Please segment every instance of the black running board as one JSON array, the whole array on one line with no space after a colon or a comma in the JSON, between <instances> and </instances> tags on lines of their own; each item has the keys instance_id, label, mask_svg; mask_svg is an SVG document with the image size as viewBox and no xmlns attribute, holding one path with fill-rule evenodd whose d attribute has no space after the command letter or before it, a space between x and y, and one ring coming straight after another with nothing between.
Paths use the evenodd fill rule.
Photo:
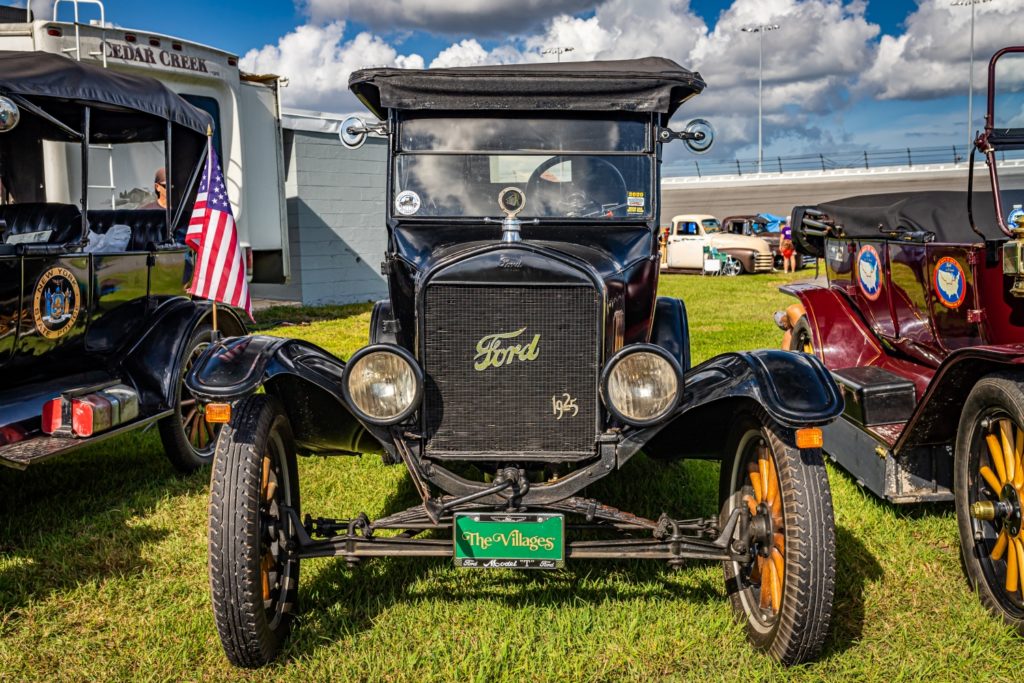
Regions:
<instances>
[{"instance_id":1,"label":"black running board","mask_svg":"<svg viewBox=\"0 0 1024 683\"><path fill-rule=\"evenodd\" d=\"M145 426L172 414L174 410L168 410L157 414L136 420L89 438L73 438L39 435L11 444L0 446L0 465L20 470L26 469L29 465L94 444L119 435Z\"/></svg>"}]
</instances>

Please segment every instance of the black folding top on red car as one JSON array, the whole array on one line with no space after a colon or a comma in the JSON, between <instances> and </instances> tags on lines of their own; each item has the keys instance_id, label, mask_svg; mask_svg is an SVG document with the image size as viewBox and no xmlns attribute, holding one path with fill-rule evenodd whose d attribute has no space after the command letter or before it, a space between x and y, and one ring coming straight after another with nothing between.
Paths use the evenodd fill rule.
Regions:
<instances>
[{"instance_id":1,"label":"black folding top on red car","mask_svg":"<svg viewBox=\"0 0 1024 683\"><path fill-rule=\"evenodd\" d=\"M975 243L981 241L981 237L971 229L971 222L968 212L967 192L949 191L910 192L856 196L818 204L814 208L825 213L837 226L841 226L845 234L852 237L882 237L883 232L898 230L920 231L932 233L935 241L947 243ZM990 192L975 192L972 211L975 225L989 240L1006 239L999 229ZM1024 203L1024 191L1004 191L1004 204ZM804 207L796 207L794 211L794 226L799 222L797 214L802 215Z\"/></svg>"},{"instance_id":2,"label":"black folding top on red car","mask_svg":"<svg viewBox=\"0 0 1024 683\"><path fill-rule=\"evenodd\" d=\"M446 110L535 110L660 112L669 118L681 104L704 89L705 83L699 73L688 71L669 58L648 57L630 60L480 66L422 70L383 68L366 69L353 72L348 86L377 117L384 119L387 109Z\"/></svg>"}]
</instances>

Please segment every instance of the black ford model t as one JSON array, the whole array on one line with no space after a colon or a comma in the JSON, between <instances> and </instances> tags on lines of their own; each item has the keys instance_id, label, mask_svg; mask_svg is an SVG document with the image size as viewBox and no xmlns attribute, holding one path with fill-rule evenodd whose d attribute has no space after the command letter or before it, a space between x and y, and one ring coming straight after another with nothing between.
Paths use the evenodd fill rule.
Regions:
<instances>
[{"instance_id":1,"label":"black ford model t","mask_svg":"<svg viewBox=\"0 0 1024 683\"><path fill-rule=\"evenodd\" d=\"M156 422L170 460L187 472L211 461L215 426L207 424L181 382L186 370L210 341L210 307L183 296L187 250L172 230L190 218L185 208L204 155L211 118L153 79L117 74L55 55L35 52L0 52L0 464L21 469L48 457ZM245 327L227 310L221 316L221 328L237 335ZM168 197L162 202L151 195L157 173L164 174L158 193ZM113 183L116 168L122 183Z\"/></svg>"},{"instance_id":2,"label":"black ford model t","mask_svg":"<svg viewBox=\"0 0 1024 683\"><path fill-rule=\"evenodd\" d=\"M754 644L787 664L813 657L828 630L835 577L833 512L818 428L841 412L842 398L817 358L778 351L730 352L691 368L684 302L656 295L659 272L658 227L660 162L663 143L679 138L698 151L711 144L711 128L698 120L679 133L665 127L678 106L705 88L700 76L662 58L631 61L417 70L373 69L353 73L349 87L381 122L346 121L340 135L354 146L371 130L389 136L388 245L383 264L391 296L373 309L369 344L344 362L307 342L262 336L227 339L212 345L196 363L186 383L226 424L217 441L210 505L209 557L216 624L229 660L244 667L264 664L278 652L297 603L299 561L315 557L433 556L450 558L461 568L553 568L588 559L653 559L677 566L689 559L722 561L730 597ZM325 519L300 516L296 453L327 455L381 453L386 462L404 465L422 501L411 509L381 518ZM629 459L642 449L654 459L721 458L721 514L699 519L643 518L586 496L584 489L607 475L631 477Z\"/></svg>"}]
</instances>

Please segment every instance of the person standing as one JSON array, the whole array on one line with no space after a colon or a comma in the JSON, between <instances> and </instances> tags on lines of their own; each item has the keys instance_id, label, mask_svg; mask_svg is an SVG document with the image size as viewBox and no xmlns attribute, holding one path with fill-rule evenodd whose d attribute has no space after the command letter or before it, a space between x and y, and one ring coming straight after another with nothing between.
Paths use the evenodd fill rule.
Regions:
<instances>
[{"instance_id":1,"label":"person standing","mask_svg":"<svg viewBox=\"0 0 1024 683\"><path fill-rule=\"evenodd\" d=\"M779 240L779 250L783 260L783 268L784 272L796 272L795 261L795 250L792 239L792 230L788 218L782 222Z\"/></svg>"}]
</instances>

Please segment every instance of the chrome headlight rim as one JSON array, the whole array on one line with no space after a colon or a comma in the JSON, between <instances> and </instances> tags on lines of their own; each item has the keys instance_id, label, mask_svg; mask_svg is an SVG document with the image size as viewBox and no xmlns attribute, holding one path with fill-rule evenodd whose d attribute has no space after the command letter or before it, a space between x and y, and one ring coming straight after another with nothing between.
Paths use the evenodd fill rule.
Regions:
<instances>
[{"instance_id":1,"label":"chrome headlight rim","mask_svg":"<svg viewBox=\"0 0 1024 683\"><path fill-rule=\"evenodd\" d=\"M678 362L668 351L661 347L650 343L639 343L629 345L621 349L612 356L604 366L600 379L600 390L602 402L608 411L618 420L628 425L636 427L644 427L659 424L676 409L682 400L684 389L684 380L682 370ZM617 409L610 400L608 394L608 383L612 372L618 363L625 358L639 352L645 352L655 354L666 360L675 374L677 383L677 389L675 398L660 414L645 420L640 420L626 416Z\"/></svg>"},{"instance_id":2,"label":"chrome headlight rim","mask_svg":"<svg viewBox=\"0 0 1024 683\"><path fill-rule=\"evenodd\" d=\"M422 369L408 350L403 347L392 344L373 344L361 348L346 361L341 380L342 395L348 408L358 419L371 424L381 426L388 426L401 423L409 419L419 408L422 403L424 392L424 375ZM367 414L360 410L353 399L349 389L349 383L351 371L357 364L359 360L368 355L382 352L399 356L412 370L415 380L415 392L409 406L399 414L385 419L378 418Z\"/></svg>"}]
</instances>

